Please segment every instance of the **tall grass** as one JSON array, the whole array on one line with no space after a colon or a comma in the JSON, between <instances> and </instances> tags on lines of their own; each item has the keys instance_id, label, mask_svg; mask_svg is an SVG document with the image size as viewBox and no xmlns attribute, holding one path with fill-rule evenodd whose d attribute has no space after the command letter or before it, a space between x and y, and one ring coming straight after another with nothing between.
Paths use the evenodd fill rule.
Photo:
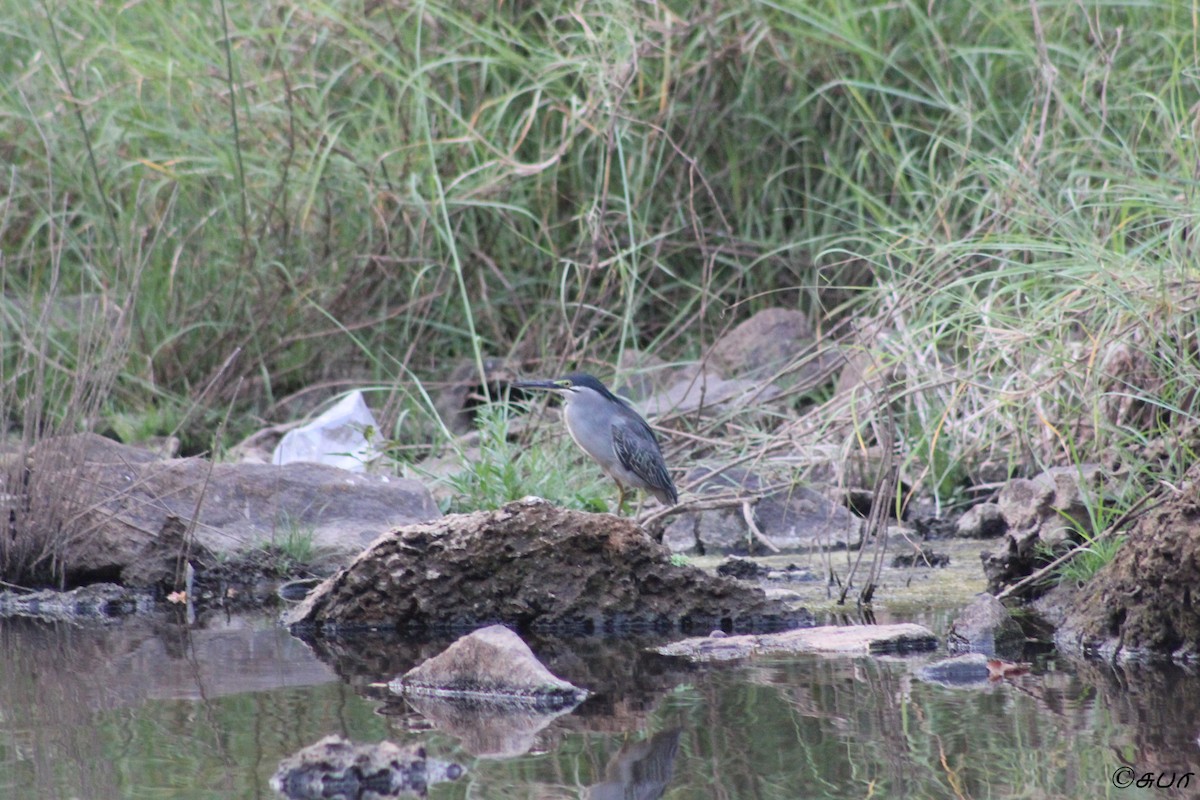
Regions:
<instances>
[{"instance_id":1,"label":"tall grass","mask_svg":"<svg viewBox=\"0 0 1200 800\"><path fill-rule=\"evenodd\" d=\"M0 345L0 408L19 431L105 427L105 416L143 412L184 436L187 451L207 447L215 411L237 404L232 436L351 383L386 386L390 421L429 417L426 397L457 360L509 355L548 373L570 362L603 372L627 350L650 350L672 363L697 359L721 333L765 305L800 307L818 319L822 342L866 350L896 378L886 395L898 418L908 480L949 502L969 478L1130 451L1165 434L1170 446L1133 469L1178 471L1194 450L1196 365L1197 39L1195 10L1170 0L1120 4L1075 0L905 2L537 3L349 3L101 4L72 1L33 7L2 0L6 46L0 54L0 153L7 166L0 230L5 308L40 309L77 296L98 296L120 312L129 332L109 349L97 413L73 414L47 399L31 418L25 364L68 387L79 384L97 325L76 337L7 313ZM854 449L863 422L823 386L756 415L670 422L699 436L676 445L725 460L792 440ZM437 435L437 425L388 430L397 441Z\"/></svg>"}]
</instances>

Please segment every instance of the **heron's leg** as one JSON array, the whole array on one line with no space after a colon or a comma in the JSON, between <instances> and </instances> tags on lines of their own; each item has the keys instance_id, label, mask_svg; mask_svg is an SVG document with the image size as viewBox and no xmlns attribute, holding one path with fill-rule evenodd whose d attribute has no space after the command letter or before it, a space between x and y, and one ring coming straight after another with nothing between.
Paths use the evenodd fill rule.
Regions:
<instances>
[{"instance_id":1,"label":"heron's leg","mask_svg":"<svg viewBox=\"0 0 1200 800\"><path fill-rule=\"evenodd\" d=\"M617 515L620 516L624 514L625 498L625 494L626 494L624 485L618 481L616 481L618 488L618 496Z\"/></svg>"}]
</instances>

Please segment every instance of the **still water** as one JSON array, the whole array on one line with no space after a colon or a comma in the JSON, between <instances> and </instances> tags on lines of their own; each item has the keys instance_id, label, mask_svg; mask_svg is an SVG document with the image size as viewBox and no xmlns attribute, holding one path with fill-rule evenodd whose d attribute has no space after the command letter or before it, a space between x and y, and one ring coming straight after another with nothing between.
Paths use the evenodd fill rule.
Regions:
<instances>
[{"instance_id":1,"label":"still water","mask_svg":"<svg viewBox=\"0 0 1200 800\"><path fill-rule=\"evenodd\" d=\"M1079 665L1043 656L1028 674L964 688L927 683L915 671L931 658L795 658L699 667L647 653L638 639L530 640L534 651L557 674L595 693L572 713L550 720L531 720L512 730L484 730L424 716L375 686L439 651L448 641L416 643L385 637L311 648L265 620L215 617L195 627L136 621L101 630L0 619L0 798L275 798L268 781L281 759L331 733L359 742L422 743L430 756L466 766L463 778L431 787L432 798L720 798L1059 798L1199 796L1195 775L1184 789L1158 790L1125 785L1144 776L1179 783L1189 770L1200 772L1200 678L1180 670ZM942 634L944 623L920 620Z\"/></svg>"}]
</instances>

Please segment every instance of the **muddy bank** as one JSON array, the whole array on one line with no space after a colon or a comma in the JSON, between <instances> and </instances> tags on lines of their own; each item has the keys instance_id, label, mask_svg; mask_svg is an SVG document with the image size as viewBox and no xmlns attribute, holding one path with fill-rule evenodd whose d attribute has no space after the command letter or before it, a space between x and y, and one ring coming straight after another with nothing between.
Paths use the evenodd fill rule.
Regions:
<instances>
[{"instance_id":1,"label":"muddy bank","mask_svg":"<svg viewBox=\"0 0 1200 800\"><path fill-rule=\"evenodd\" d=\"M1080 588L1065 587L1041 607L1054 615L1061 612L1056 639L1062 649L1123 659L1166 657L1190 662L1200 657L1200 612L1196 604L1200 575L1200 484L1196 479L1200 474L1193 470L1190 481L1145 515L1132 528L1112 561Z\"/></svg>"}]
</instances>

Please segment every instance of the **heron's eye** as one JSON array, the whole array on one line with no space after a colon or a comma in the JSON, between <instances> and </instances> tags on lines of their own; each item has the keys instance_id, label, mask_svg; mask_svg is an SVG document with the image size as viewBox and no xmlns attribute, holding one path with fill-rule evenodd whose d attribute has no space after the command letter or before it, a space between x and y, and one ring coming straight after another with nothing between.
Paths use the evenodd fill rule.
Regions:
<instances>
[{"instance_id":1,"label":"heron's eye","mask_svg":"<svg viewBox=\"0 0 1200 800\"><path fill-rule=\"evenodd\" d=\"M560 387L565 388L571 388L572 382L568 379L562 379L557 382Z\"/></svg>"}]
</instances>

